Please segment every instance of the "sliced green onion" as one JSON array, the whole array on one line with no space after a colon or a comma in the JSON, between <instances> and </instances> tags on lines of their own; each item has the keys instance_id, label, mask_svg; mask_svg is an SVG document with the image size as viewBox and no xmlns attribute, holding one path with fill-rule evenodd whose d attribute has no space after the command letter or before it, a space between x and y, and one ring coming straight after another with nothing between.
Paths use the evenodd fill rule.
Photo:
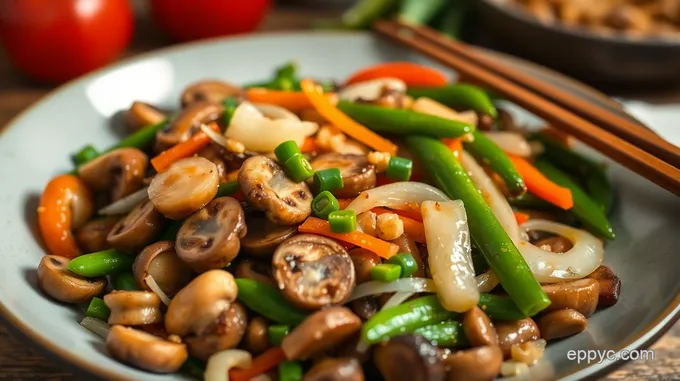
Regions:
<instances>
[{"instance_id":1,"label":"sliced green onion","mask_svg":"<svg viewBox=\"0 0 680 381\"><path fill-rule=\"evenodd\" d=\"M79 166L88 162L99 156L100 154L97 149L91 145L87 145L84 147L72 157L73 161L76 166Z\"/></svg>"},{"instance_id":2,"label":"sliced green onion","mask_svg":"<svg viewBox=\"0 0 680 381\"><path fill-rule=\"evenodd\" d=\"M223 183L218 186L218 190L214 198L230 196L238 192L239 188L239 184L237 180L233 180L226 183Z\"/></svg>"},{"instance_id":3,"label":"sliced green onion","mask_svg":"<svg viewBox=\"0 0 680 381\"><path fill-rule=\"evenodd\" d=\"M276 346L280 346L283 339L287 336L290 331L290 327L286 325L270 325L268 328L268 334L269 340L271 345Z\"/></svg>"},{"instance_id":4,"label":"sliced green onion","mask_svg":"<svg viewBox=\"0 0 680 381\"><path fill-rule=\"evenodd\" d=\"M401 277L402 269L400 265L388 263L384 263L374 266L371 270L371 275L372 279L379 281L386 282L393 282Z\"/></svg>"},{"instance_id":5,"label":"sliced green onion","mask_svg":"<svg viewBox=\"0 0 680 381\"><path fill-rule=\"evenodd\" d=\"M294 140L290 140L282 143L277 146L274 151L276 157L279 163L286 163L287 160L296 155L300 155L301 152L297 144Z\"/></svg>"},{"instance_id":6,"label":"sliced green onion","mask_svg":"<svg viewBox=\"0 0 680 381\"><path fill-rule=\"evenodd\" d=\"M312 202L312 210L315 216L320 218L327 219L331 213L340 209L338 200L335 197L335 196L328 191L323 191L314 198Z\"/></svg>"},{"instance_id":7,"label":"sliced green onion","mask_svg":"<svg viewBox=\"0 0 680 381\"><path fill-rule=\"evenodd\" d=\"M411 160L401 157L393 156L390 159L385 173L388 178L400 181L407 181L411 178L413 163Z\"/></svg>"},{"instance_id":8,"label":"sliced green onion","mask_svg":"<svg viewBox=\"0 0 680 381\"><path fill-rule=\"evenodd\" d=\"M296 361L284 361L278 364L278 377L279 381L298 381L302 380L303 374L303 369L301 363Z\"/></svg>"},{"instance_id":9,"label":"sliced green onion","mask_svg":"<svg viewBox=\"0 0 680 381\"><path fill-rule=\"evenodd\" d=\"M228 97L223 100L224 111L223 118L225 129L229 126L234 113L239 103L237 97L233 96L232 97Z\"/></svg>"},{"instance_id":10,"label":"sliced green onion","mask_svg":"<svg viewBox=\"0 0 680 381\"><path fill-rule=\"evenodd\" d=\"M334 211L329 214L328 219L330 226L330 230L335 233L347 233L355 231L357 223L356 217L356 213L352 210L337 210L339 211Z\"/></svg>"},{"instance_id":11,"label":"sliced green onion","mask_svg":"<svg viewBox=\"0 0 680 381\"><path fill-rule=\"evenodd\" d=\"M340 169L336 168L330 168L321 170L315 172L314 177L314 184L318 192L329 190L328 191L342 188L344 185Z\"/></svg>"},{"instance_id":12,"label":"sliced green onion","mask_svg":"<svg viewBox=\"0 0 680 381\"><path fill-rule=\"evenodd\" d=\"M110 313L110 309L106 305L103 300L97 297L93 297L90 303L86 312L86 316L102 320L106 322L108 320Z\"/></svg>"},{"instance_id":13,"label":"sliced green onion","mask_svg":"<svg viewBox=\"0 0 680 381\"><path fill-rule=\"evenodd\" d=\"M401 273L401 277L404 278L409 277L414 274L418 271L418 265L413 256L409 253L400 253L390 258L387 262L393 264L400 266L402 270Z\"/></svg>"},{"instance_id":14,"label":"sliced green onion","mask_svg":"<svg viewBox=\"0 0 680 381\"><path fill-rule=\"evenodd\" d=\"M314 175L314 171L311 165L307 159L302 155L296 155L292 157L285 161L284 165L287 175L295 182L302 182L306 180Z\"/></svg>"}]
</instances>

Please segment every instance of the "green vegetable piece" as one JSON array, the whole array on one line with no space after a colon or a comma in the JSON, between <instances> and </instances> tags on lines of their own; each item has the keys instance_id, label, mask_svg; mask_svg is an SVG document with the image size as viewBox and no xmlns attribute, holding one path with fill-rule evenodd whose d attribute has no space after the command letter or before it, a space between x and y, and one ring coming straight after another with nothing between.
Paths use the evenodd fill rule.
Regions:
<instances>
[{"instance_id":1,"label":"green vegetable piece","mask_svg":"<svg viewBox=\"0 0 680 381\"><path fill-rule=\"evenodd\" d=\"M225 128L228 128L234 113L239 104L238 98L234 96L228 97L223 100L224 113L223 114L223 120Z\"/></svg>"},{"instance_id":2,"label":"green vegetable piece","mask_svg":"<svg viewBox=\"0 0 680 381\"><path fill-rule=\"evenodd\" d=\"M526 186L523 179L505 152L504 152L491 140L485 135L479 131L473 132L474 141L464 143L465 148L469 152L482 164L489 166L493 172L499 175L503 181L508 192L513 196L518 196L526 193Z\"/></svg>"},{"instance_id":3,"label":"green vegetable piece","mask_svg":"<svg viewBox=\"0 0 680 381\"><path fill-rule=\"evenodd\" d=\"M524 194L513 198L509 198L508 200L511 206L519 208L527 209L544 210L557 210L557 208L552 204L530 193L526 193Z\"/></svg>"},{"instance_id":4,"label":"green vegetable piece","mask_svg":"<svg viewBox=\"0 0 680 381\"><path fill-rule=\"evenodd\" d=\"M342 15L342 22L345 27L353 29L364 29L369 27L376 20L390 13L390 12L398 7L400 0L360 0Z\"/></svg>"},{"instance_id":5,"label":"green vegetable piece","mask_svg":"<svg viewBox=\"0 0 680 381\"><path fill-rule=\"evenodd\" d=\"M294 156L302 154L297 144L294 140L290 140L282 143L277 146L274 151L275 155L277 159L280 163L285 163L289 159Z\"/></svg>"},{"instance_id":6,"label":"green vegetable piece","mask_svg":"<svg viewBox=\"0 0 680 381\"><path fill-rule=\"evenodd\" d=\"M513 300L507 297L485 293L480 295L479 307L493 320L510 321L520 320L528 317L528 315L519 310L517 306Z\"/></svg>"},{"instance_id":7,"label":"green vegetable piece","mask_svg":"<svg viewBox=\"0 0 680 381\"><path fill-rule=\"evenodd\" d=\"M393 264L400 266L401 270L401 277L403 278L410 277L418 271L418 265L411 253L399 253L391 257L387 262Z\"/></svg>"},{"instance_id":8,"label":"green vegetable piece","mask_svg":"<svg viewBox=\"0 0 680 381\"><path fill-rule=\"evenodd\" d=\"M68 266L69 271L84 277L97 277L115 274L127 270L131 269L134 259L133 255L126 254L113 249L109 249L103 251L82 255L71 260Z\"/></svg>"},{"instance_id":9,"label":"green vegetable piece","mask_svg":"<svg viewBox=\"0 0 680 381\"><path fill-rule=\"evenodd\" d=\"M448 0L403 0L399 14L399 18L400 20L411 24L420 25L426 24L432 20L444 7L448 2Z\"/></svg>"},{"instance_id":10,"label":"green vegetable piece","mask_svg":"<svg viewBox=\"0 0 680 381\"><path fill-rule=\"evenodd\" d=\"M614 239L615 235L611 226L606 216L600 207L588 196L584 190L565 173L554 166L544 159L539 159L534 163L535 167L545 175L549 179L559 185L571 189L574 205L570 210L580 222L584 224L589 230L595 234L610 240Z\"/></svg>"},{"instance_id":11,"label":"green vegetable piece","mask_svg":"<svg viewBox=\"0 0 680 381\"><path fill-rule=\"evenodd\" d=\"M422 336L433 343L433 345L446 348L460 348L469 347L469 342L463 331L461 322L450 320L416 329L414 333Z\"/></svg>"},{"instance_id":12,"label":"green vegetable piece","mask_svg":"<svg viewBox=\"0 0 680 381\"><path fill-rule=\"evenodd\" d=\"M442 12L437 17L433 22L434 26L439 32L448 37L457 40L461 38L461 34L464 28L467 17L466 17L469 13L469 0L457 0L455 1L451 1L446 9Z\"/></svg>"},{"instance_id":13,"label":"green vegetable piece","mask_svg":"<svg viewBox=\"0 0 680 381\"><path fill-rule=\"evenodd\" d=\"M377 132L394 134L399 135L409 135L416 134L425 135L442 138L457 138L472 132L476 129L473 125L466 123L443 118L437 116L419 113L405 109L394 109L373 105L353 103L342 99L338 104L338 108L354 120Z\"/></svg>"},{"instance_id":14,"label":"green vegetable piece","mask_svg":"<svg viewBox=\"0 0 680 381\"><path fill-rule=\"evenodd\" d=\"M239 191L240 186L237 180L233 180L226 183L223 183L218 186L218 190L216 194L215 198L222 197L231 196L235 194Z\"/></svg>"},{"instance_id":15,"label":"green vegetable piece","mask_svg":"<svg viewBox=\"0 0 680 381\"><path fill-rule=\"evenodd\" d=\"M268 335L269 341L272 346L280 346L282 341L284 337L288 335L290 331L290 327L286 325L270 325L268 328Z\"/></svg>"},{"instance_id":16,"label":"green vegetable piece","mask_svg":"<svg viewBox=\"0 0 680 381\"><path fill-rule=\"evenodd\" d=\"M99 156L101 154L91 145L86 145L77 153L72 156L73 161L76 166L77 167L90 161Z\"/></svg>"},{"instance_id":17,"label":"green vegetable piece","mask_svg":"<svg viewBox=\"0 0 680 381\"><path fill-rule=\"evenodd\" d=\"M402 157L392 156L389 161L385 174L388 178L393 179L399 181L408 181L410 178L412 173L413 163L411 160Z\"/></svg>"},{"instance_id":18,"label":"green vegetable piece","mask_svg":"<svg viewBox=\"0 0 680 381\"><path fill-rule=\"evenodd\" d=\"M341 171L337 168L328 168L314 172L314 185L317 191L321 192L326 191L330 191L342 188L344 184Z\"/></svg>"},{"instance_id":19,"label":"green vegetable piece","mask_svg":"<svg viewBox=\"0 0 680 381\"><path fill-rule=\"evenodd\" d=\"M498 112L489 95L483 90L475 86L468 84L456 84L440 87L412 87L407 90L407 94L415 98L423 97L427 97L451 107L473 110L479 113L489 115L494 118L498 117Z\"/></svg>"},{"instance_id":20,"label":"green vegetable piece","mask_svg":"<svg viewBox=\"0 0 680 381\"><path fill-rule=\"evenodd\" d=\"M387 263L383 263L375 266L371 268L371 276L373 280L384 282L390 282L394 281L398 279L402 276L402 267L398 264Z\"/></svg>"},{"instance_id":21,"label":"green vegetable piece","mask_svg":"<svg viewBox=\"0 0 680 381\"><path fill-rule=\"evenodd\" d=\"M197 379L203 379L206 367L206 365L200 360L193 357L189 357L184 363L181 368L179 372L190 377Z\"/></svg>"},{"instance_id":22,"label":"green vegetable piece","mask_svg":"<svg viewBox=\"0 0 680 381\"><path fill-rule=\"evenodd\" d=\"M328 219L331 231L335 233L349 233L355 231L357 223L356 214L353 210L337 210L339 211L334 211L329 214Z\"/></svg>"},{"instance_id":23,"label":"green vegetable piece","mask_svg":"<svg viewBox=\"0 0 680 381\"><path fill-rule=\"evenodd\" d=\"M112 285L115 290L136 291L140 289L136 281L132 271L124 271L117 274L111 275Z\"/></svg>"},{"instance_id":24,"label":"green vegetable piece","mask_svg":"<svg viewBox=\"0 0 680 381\"><path fill-rule=\"evenodd\" d=\"M170 120L169 118L157 124L146 126L129 135L118 143L106 151L106 153L119 148L128 147L142 149L146 148L155 139L157 132L164 128Z\"/></svg>"},{"instance_id":25,"label":"green vegetable piece","mask_svg":"<svg viewBox=\"0 0 680 381\"><path fill-rule=\"evenodd\" d=\"M250 309L268 319L273 321L291 326L296 326L306 318L307 314L288 302L278 289L271 285L246 278L238 278L236 281L238 288L238 299Z\"/></svg>"},{"instance_id":26,"label":"green vegetable piece","mask_svg":"<svg viewBox=\"0 0 680 381\"><path fill-rule=\"evenodd\" d=\"M302 182L306 180L314 175L314 171L309 161L302 155L295 155L287 160L284 164L284 167L287 174L293 181L298 183Z\"/></svg>"},{"instance_id":27,"label":"green vegetable piece","mask_svg":"<svg viewBox=\"0 0 680 381\"><path fill-rule=\"evenodd\" d=\"M275 80L283 81L287 80L291 83L296 82L297 72L297 65L294 61L290 61L281 66L276 69L275 74Z\"/></svg>"},{"instance_id":28,"label":"green vegetable piece","mask_svg":"<svg viewBox=\"0 0 680 381\"><path fill-rule=\"evenodd\" d=\"M86 316L102 320L106 322L108 320L110 313L110 309L106 305L103 300L97 297L93 297L90 303L86 312Z\"/></svg>"},{"instance_id":29,"label":"green vegetable piece","mask_svg":"<svg viewBox=\"0 0 680 381\"><path fill-rule=\"evenodd\" d=\"M327 219L331 213L340 209L339 203L335 196L328 191L323 191L314 198L312 202L312 210L315 216L323 219Z\"/></svg>"},{"instance_id":30,"label":"green vegetable piece","mask_svg":"<svg viewBox=\"0 0 680 381\"><path fill-rule=\"evenodd\" d=\"M471 255L473 263L473 266L476 274L481 274L485 272L489 269L489 267L479 249L473 246Z\"/></svg>"},{"instance_id":31,"label":"green vegetable piece","mask_svg":"<svg viewBox=\"0 0 680 381\"><path fill-rule=\"evenodd\" d=\"M284 361L278 364L278 377L279 381L298 381L302 380L303 376L303 369L301 363L296 361Z\"/></svg>"},{"instance_id":32,"label":"green vegetable piece","mask_svg":"<svg viewBox=\"0 0 680 381\"><path fill-rule=\"evenodd\" d=\"M436 139L420 136L409 136L404 139L407 145L427 172L430 173L437 186L452 199L459 199L464 202L468 218L469 228L473 242L480 250L486 261L499 279L503 287L523 313L532 316L543 310L550 304L550 300L534 277L524 259L516 247L494 215L491 209L448 147Z\"/></svg>"}]
</instances>

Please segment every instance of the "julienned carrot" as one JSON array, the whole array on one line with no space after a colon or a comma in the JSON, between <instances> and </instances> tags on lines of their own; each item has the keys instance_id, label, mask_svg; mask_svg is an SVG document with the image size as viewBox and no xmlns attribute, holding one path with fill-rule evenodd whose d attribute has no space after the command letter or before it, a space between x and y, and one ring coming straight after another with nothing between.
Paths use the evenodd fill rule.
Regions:
<instances>
[{"instance_id":1,"label":"julienned carrot","mask_svg":"<svg viewBox=\"0 0 680 381\"><path fill-rule=\"evenodd\" d=\"M307 137L304 142L303 146L300 149L302 153L307 153L317 151L319 148L317 144L316 139L313 137Z\"/></svg>"},{"instance_id":2,"label":"julienned carrot","mask_svg":"<svg viewBox=\"0 0 680 381\"><path fill-rule=\"evenodd\" d=\"M408 62L393 62L389 63L375 65L361 70L353 74L346 82L347 85L370 80L375 79L388 77L401 79L409 86L443 86L447 84L448 80L445 74L435 69L425 66Z\"/></svg>"},{"instance_id":3,"label":"julienned carrot","mask_svg":"<svg viewBox=\"0 0 680 381\"><path fill-rule=\"evenodd\" d=\"M340 198L339 200L338 198L339 208L342 210L346 208L353 200L354 199L344 198Z\"/></svg>"},{"instance_id":4,"label":"julienned carrot","mask_svg":"<svg viewBox=\"0 0 680 381\"><path fill-rule=\"evenodd\" d=\"M373 208L372 211L378 215L388 213L394 213L398 215L400 219L403 223L404 229L404 233L411 237L415 241L421 243L426 243L426 239L425 234L424 227L423 223L407 217L405 217L394 211L389 210L381 208Z\"/></svg>"},{"instance_id":5,"label":"julienned carrot","mask_svg":"<svg viewBox=\"0 0 680 381\"><path fill-rule=\"evenodd\" d=\"M298 232L316 234L347 242L371 251L384 258L388 259L397 253L399 248L397 245L384 241L364 233L356 231L348 233L337 233L331 232L328 221L313 217L309 217L303 224L298 227Z\"/></svg>"},{"instance_id":6,"label":"julienned carrot","mask_svg":"<svg viewBox=\"0 0 680 381\"><path fill-rule=\"evenodd\" d=\"M181 159L192 156L202 148L209 144L212 139L202 131L199 131L187 140L176 145L162 152L151 160L151 164L155 168L157 172L161 172L168 168L173 163ZM219 133L219 127L214 123L212 123L208 126Z\"/></svg>"},{"instance_id":7,"label":"julienned carrot","mask_svg":"<svg viewBox=\"0 0 680 381\"><path fill-rule=\"evenodd\" d=\"M353 120L339 110L324 96L323 89L313 81L309 79L305 79L300 82L302 90L317 111L333 125L346 134L360 142L378 151L387 152L395 156L398 149L396 145L362 125Z\"/></svg>"},{"instance_id":8,"label":"julienned carrot","mask_svg":"<svg viewBox=\"0 0 680 381\"><path fill-rule=\"evenodd\" d=\"M49 254L71 258L78 257L81 253L72 232L72 202L76 200L84 206L90 205L90 212L93 204L92 196L87 187L79 177L72 175L61 175L54 178L48 183L41 196L38 209L38 222L41 235ZM85 219L90 218L86 214Z\"/></svg>"},{"instance_id":9,"label":"julienned carrot","mask_svg":"<svg viewBox=\"0 0 680 381\"><path fill-rule=\"evenodd\" d=\"M236 368L229 371L229 380L234 381L248 381L276 367L280 363L286 359L284 352L280 347L274 347L267 350L260 355L253 359L250 368L244 369L240 369Z\"/></svg>"},{"instance_id":10,"label":"julienned carrot","mask_svg":"<svg viewBox=\"0 0 680 381\"><path fill-rule=\"evenodd\" d=\"M261 88L252 88L247 90L246 94L248 101L255 103L263 103L276 105L287 109L293 112L297 113L305 109L313 108L313 106L308 97L302 92L292 91L272 90ZM333 93L329 93L325 95L329 101L333 104L337 103L337 95Z\"/></svg>"},{"instance_id":11,"label":"julienned carrot","mask_svg":"<svg viewBox=\"0 0 680 381\"><path fill-rule=\"evenodd\" d=\"M459 160L462 155L463 147L462 140L461 138L443 138L442 141L454 154L454 156Z\"/></svg>"},{"instance_id":12,"label":"julienned carrot","mask_svg":"<svg viewBox=\"0 0 680 381\"><path fill-rule=\"evenodd\" d=\"M518 157L509 155L510 159L524 180L528 191L540 198L566 210L570 209L574 206L571 190L560 186L550 180L525 159Z\"/></svg>"},{"instance_id":13,"label":"julienned carrot","mask_svg":"<svg viewBox=\"0 0 680 381\"><path fill-rule=\"evenodd\" d=\"M514 215L516 220L519 225L521 225L528 221L530 219L530 215L520 212L514 212Z\"/></svg>"}]
</instances>

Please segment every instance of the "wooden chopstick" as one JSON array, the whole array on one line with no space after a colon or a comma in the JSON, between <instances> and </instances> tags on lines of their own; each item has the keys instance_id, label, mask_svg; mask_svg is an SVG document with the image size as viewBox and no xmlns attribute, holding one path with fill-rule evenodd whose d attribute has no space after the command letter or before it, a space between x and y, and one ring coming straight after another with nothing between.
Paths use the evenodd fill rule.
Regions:
<instances>
[{"instance_id":1,"label":"wooden chopstick","mask_svg":"<svg viewBox=\"0 0 680 381\"><path fill-rule=\"evenodd\" d=\"M677 168L596 125L517 84L494 73L486 70L475 62L451 53L435 43L394 22L388 21L380 21L375 24L375 28L379 33L416 50L450 67L478 83L496 91L515 103L540 117L597 150L642 176L675 194L680 196L680 169Z\"/></svg>"},{"instance_id":2,"label":"wooden chopstick","mask_svg":"<svg viewBox=\"0 0 680 381\"><path fill-rule=\"evenodd\" d=\"M487 70L513 81L572 112L590 121L674 166L680 169L680 148L663 139L651 131L618 114L589 102L558 87L506 65L501 64L481 54L464 44L443 36L431 28L399 23L400 27L405 28L446 48L455 54L475 63Z\"/></svg>"}]
</instances>

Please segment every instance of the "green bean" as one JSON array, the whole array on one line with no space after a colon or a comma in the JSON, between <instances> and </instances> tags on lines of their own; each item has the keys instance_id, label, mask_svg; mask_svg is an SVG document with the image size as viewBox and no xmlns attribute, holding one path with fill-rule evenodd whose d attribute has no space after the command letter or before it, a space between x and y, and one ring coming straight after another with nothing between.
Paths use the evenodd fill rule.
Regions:
<instances>
[{"instance_id":1,"label":"green bean","mask_svg":"<svg viewBox=\"0 0 680 381\"><path fill-rule=\"evenodd\" d=\"M440 347L451 348L469 347L469 343L462 329L461 322L450 320L416 329L414 333L422 336L433 343L432 344Z\"/></svg>"},{"instance_id":2,"label":"green bean","mask_svg":"<svg viewBox=\"0 0 680 381\"><path fill-rule=\"evenodd\" d=\"M120 148L127 147L143 149L149 145L154 140L157 133L166 126L170 119L169 118L157 124L146 126L131 134L106 151L108 152Z\"/></svg>"},{"instance_id":3,"label":"green bean","mask_svg":"<svg viewBox=\"0 0 680 381\"><path fill-rule=\"evenodd\" d=\"M466 123L443 118L437 116L419 113L410 110L402 109L394 109L378 106L354 103L347 101L339 101L338 108L343 112L356 121L377 132L401 135L419 134L442 138L446 137L451 138L457 138L472 132L476 129L473 125Z\"/></svg>"},{"instance_id":4,"label":"green bean","mask_svg":"<svg viewBox=\"0 0 680 381\"><path fill-rule=\"evenodd\" d=\"M482 164L486 165L502 179L508 192L512 196L518 196L526 193L526 186L523 179L506 153L501 150L495 143L480 131L473 132L474 141L464 143L465 148Z\"/></svg>"},{"instance_id":5,"label":"green bean","mask_svg":"<svg viewBox=\"0 0 680 381\"><path fill-rule=\"evenodd\" d=\"M498 113L496 108L489 96L485 91L475 86L468 84L455 84L441 87L421 87L423 88L413 87L408 89L407 94L415 98L423 97L427 97L451 107L455 107L473 110L479 113L489 115L495 119Z\"/></svg>"},{"instance_id":6,"label":"green bean","mask_svg":"<svg viewBox=\"0 0 680 381\"><path fill-rule=\"evenodd\" d=\"M110 309L106 305L103 300L97 297L93 297L88 307L86 312L86 316L106 321L108 320L110 313Z\"/></svg>"},{"instance_id":7,"label":"green bean","mask_svg":"<svg viewBox=\"0 0 680 381\"><path fill-rule=\"evenodd\" d=\"M132 271L125 271L112 275L111 274L112 285L115 290L135 291L140 289L136 281Z\"/></svg>"},{"instance_id":8,"label":"green bean","mask_svg":"<svg viewBox=\"0 0 680 381\"><path fill-rule=\"evenodd\" d=\"M86 145L88 146L83 147L80 151L72 156L73 161L76 166L77 167L92 160L101 154L91 145Z\"/></svg>"},{"instance_id":9,"label":"green bean","mask_svg":"<svg viewBox=\"0 0 680 381\"><path fill-rule=\"evenodd\" d=\"M486 261L499 279L503 287L523 313L532 316L544 309L550 304L550 300L534 277L522 256L494 215L491 209L449 148L437 139L420 136L407 136L404 141L424 168L431 176L440 189L453 199L461 199L464 203L467 214L470 233L473 240L482 253Z\"/></svg>"},{"instance_id":10,"label":"green bean","mask_svg":"<svg viewBox=\"0 0 680 381\"><path fill-rule=\"evenodd\" d=\"M376 20L386 15L398 7L400 0L359 0L356 4L346 11L342 16L342 22L347 28L356 29L361 29L368 28Z\"/></svg>"},{"instance_id":11,"label":"green bean","mask_svg":"<svg viewBox=\"0 0 680 381\"><path fill-rule=\"evenodd\" d=\"M131 269L134 260L134 256L123 253L113 249L109 249L103 251L82 255L73 259L69 262L68 269L74 273L86 277L97 277L115 274L122 271Z\"/></svg>"},{"instance_id":12,"label":"green bean","mask_svg":"<svg viewBox=\"0 0 680 381\"><path fill-rule=\"evenodd\" d=\"M403 0L399 14L399 19L408 23L418 25L428 24L437 14L448 2L448 0L431 0L427 1L421 0Z\"/></svg>"},{"instance_id":13,"label":"green bean","mask_svg":"<svg viewBox=\"0 0 680 381\"><path fill-rule=\"evenodd\" d=\"M513 300L507 297L485 293L480 295L479 307L493 320L508 321L520 320L528 317L526 314L519 310L517 306Z\"/></svg>"},{"instance_id":14,"label":"green bean","mask_svg":"<svg viewBox=\"0 0 680 381\"><path fill-rule=\"evenodd\" d=\"M291 304L287 301L278 289L268 284L245 278L238 278L236 281L238 288L238 299L249 308L270 320L291 326L296 326L302 322L308 315Z\"/></svg>"},{"instance_id":15,"label":"green bean","mask_svg":"<svg viewBox=\"0 0 680 381\"><path fill-rule=\"evenodd\" d=\"M223 183L218 186L218 190L216 195L215 198L222 197L231 196L238 192L240 188L239 189L239 184L237 180L233 180L226 183Z\"/></svg>"},{"instance_id":16,"label":"green bean","mask_svg":"<svg viewBox=\"0 0 680 381\"><path fill-rule=\"evenodd\" d=\"M519 208L541 210L549 210L547 211L557 210L557 208L552 204L530 193L526 193L517 197L509 198L508 200L511 206Z\"/></svg>"}]
</instances>

